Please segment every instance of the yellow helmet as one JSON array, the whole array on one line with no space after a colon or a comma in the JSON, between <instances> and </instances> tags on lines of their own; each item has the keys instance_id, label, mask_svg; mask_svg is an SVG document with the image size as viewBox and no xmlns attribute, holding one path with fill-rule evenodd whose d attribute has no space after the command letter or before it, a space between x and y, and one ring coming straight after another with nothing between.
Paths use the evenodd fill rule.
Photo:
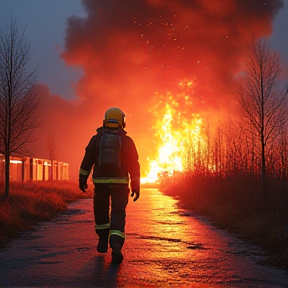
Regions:
<instances>
[{"instance_id":1,"label":"yellow helmet","mask_svg":"<svg viewBox=\"0 0 288 288\"><path fill-rule=\"evenodd\" d=\"M124 112L117 107L114 107L110 108L106 111L104 121L103 120L104 127L112 128L116 128L120 127L124 129L125 127L125 122L124 120L125 116Z\"/></svg>"}]
</instances>

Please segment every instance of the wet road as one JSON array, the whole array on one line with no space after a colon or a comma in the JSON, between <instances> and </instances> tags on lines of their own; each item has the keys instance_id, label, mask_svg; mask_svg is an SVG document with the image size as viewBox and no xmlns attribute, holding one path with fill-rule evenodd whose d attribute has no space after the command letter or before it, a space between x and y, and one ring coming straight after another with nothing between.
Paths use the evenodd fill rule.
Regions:
<instances>
[{"instance_id":1,"label":"wet road","mask_svg":"<svg viewBox=\"0 0 288 288\"><path fill-rule=\"evenodd\" d=\"M0 251L0 287L31 287L35 286L64 287L177 287L288 287L288 276L286 272L270 267L260 265L255 262L265 257L257 248L234 238L230 235L213 227L209 223L192 213L177 209L176 200L164 195L156 189L142 189L141 199L134 203L130 200L127 210L126 242L123 249L124 261L120 266L110 264L110 249L108 254L101 255L96 252L96 245L97 237L94 231L92 204L92 199L80 200L69 205L68 211L58 217L52 222L39 224L34 231L24 233L22 238L14 240L5 250Z\"/></svg>"}]
</instances>

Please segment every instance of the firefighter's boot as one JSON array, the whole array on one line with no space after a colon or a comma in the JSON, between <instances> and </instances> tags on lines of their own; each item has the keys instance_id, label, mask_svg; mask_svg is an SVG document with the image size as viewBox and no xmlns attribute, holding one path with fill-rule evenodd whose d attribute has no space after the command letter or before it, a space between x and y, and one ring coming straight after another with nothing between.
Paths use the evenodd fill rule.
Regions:
<instances>
[{"instance_id":1,"label":"firefighter's boot","mask_svg":"<svg viewBox=\"0 0 288 288\"><path fill-rule=\"evenodd\" d=\"M112 259L112 263L117 264L118 264L122 263L123 259L123 255L121 251L122 247L124 243L124 238L118 235L116 235L112 234L110 237L110 246L112 249L112 255L111 253Z\"/></svg>"},{"instance_id":2,"label":"firefighter's boot","mask_svg":"<svg viewBox=\"0 0 288 288\"><path fill-rule=\"evenodd\" d=\"M108 243L109 233L109 229L98 230L98 228L96 231L99 237L99 239L97 247L97 251L100 253L106 253L108 249Z\"/></svg>"}]
</instances>

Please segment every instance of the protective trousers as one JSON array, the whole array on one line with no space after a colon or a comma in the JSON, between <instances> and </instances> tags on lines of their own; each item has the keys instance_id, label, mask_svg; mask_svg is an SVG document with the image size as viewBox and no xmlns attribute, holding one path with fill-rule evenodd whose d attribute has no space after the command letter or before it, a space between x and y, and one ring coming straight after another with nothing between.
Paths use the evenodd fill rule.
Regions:
<instances>
[{"instance_id":1,"label":"protective trousers","mask_svg":"<svg viewBox=\"0 0 288 288\"><path fill-rule=\"evenodd\" d=\"M128 203L129 189L128 185L120 184L100 184L96 183L94 191L94 206L95 224L95 228L96 232L99 237L99 244L105 247L105 245L108 246L108 240L110 235L110 247L113 249L121 250L124 243L125 235L125 229L126 207ZM111 207L111 214L110 212Z\"/></svg>"}]
</instances>

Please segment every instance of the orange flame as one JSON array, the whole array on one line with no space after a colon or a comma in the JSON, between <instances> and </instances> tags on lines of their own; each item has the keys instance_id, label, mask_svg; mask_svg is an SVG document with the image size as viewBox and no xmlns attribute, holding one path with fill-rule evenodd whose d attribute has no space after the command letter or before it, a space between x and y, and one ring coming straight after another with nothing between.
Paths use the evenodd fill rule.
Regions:
<instances>
[{"instance_id":1,"label":"orange flame","mask_svg":"<svg viewBox=\"0 0 288 288\"><path fill-rule=\"evenodd\" d=\"M148 159L149 163L149 170L146 177L141 179L142 183L154 183L160 180L161 176L172 176L176 172L181 172L191 168L191 155L197 153L199 149L205 147L205 142L201 134L203 129L203 120L198 113L190 113L193 111L192 90L192 81L187 81L185 82L181 82L179 85L181 91L175 95L170 92L166 94L166 97L160 95L160 100L157 104L154 114L157 114L154 127L157 141L156 149L157 151L154 159Z\"/></svg>"}]
</instances>

